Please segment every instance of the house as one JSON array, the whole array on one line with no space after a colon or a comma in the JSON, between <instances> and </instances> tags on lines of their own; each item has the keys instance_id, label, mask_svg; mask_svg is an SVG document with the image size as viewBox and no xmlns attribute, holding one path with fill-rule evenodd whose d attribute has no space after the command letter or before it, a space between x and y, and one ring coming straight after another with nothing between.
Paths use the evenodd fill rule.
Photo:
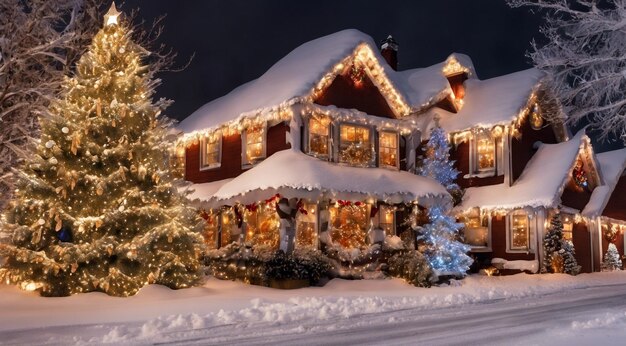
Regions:
<instances>
[{"instance_id":1,"label":"house","mask_svg":"<svg viewBox=\"0 0 626 346\"><path fill-rule=\"evenodd\" d=\"M207 211L207 245L216 249L236 241L275 248L312 247L334 244L346 248L361 247L381 239L373 230L383 230L386 236L398 236L408 243L415 241L404 220L414 207L422 213L435 203L451 203L451 198L444 188L433 180L412 174L420 163L421 148L437 118L455 146L451 154L460 173L458 184L466 190L463 200L453 209L466 224L465 237L478 261L486 264L494 258L537 262L542 259L541 240L551 215L560 208L568 239L573 240L583 271L597 270L602 251L600 239L606 225L622 225L626 215L615 192L626 188L626 181L619 177L625 166L615 167L612 157L605 171L583 132L572 136L559 120L563 116L557 102L541 86L542 72L532 69L480 81L468 55L452 54L445 61L428 67L397 71L397 44L390 35L378 49L371 37L356 30L345 30L303 44L284 57L260 77L205 105L178 124L183 133L177 151L184 162L185 179L192 182L193 195ZM283 197L291 201L290 210L299 210L295 217L295 235L280 233L281 216L276 212L275 203Z\"/></svg>"}]
</instances>

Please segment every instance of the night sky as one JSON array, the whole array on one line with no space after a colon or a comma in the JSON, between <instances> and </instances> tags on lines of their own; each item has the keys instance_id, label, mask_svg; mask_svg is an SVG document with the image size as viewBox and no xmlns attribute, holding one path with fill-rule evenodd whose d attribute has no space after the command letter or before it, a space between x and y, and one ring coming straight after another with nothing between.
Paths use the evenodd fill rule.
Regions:
<instances>
[{"instance_id":1,"label":"night sky","mask_svg":"<svg viewBox=\"0 0 626 346\"><path fill-rule=\"evenodd\" d=\"M298 46L310 40L348 28L355 28L369 34L377 43L391 33L399 44L399 70L428 66L441 61L453 52L466 53L473 59L479 78L484 79L516 71L530 67L530 61L525 54L533 38L540 38L538 31L542 19L525 9L510 9L503 0L371 1L251 1L217 1L128 0L119 8L122 12L139 7L139 17L149 22L159 15L167 14L162 42L179 53L178 64L182 66L195 51L195 57L188 68L182 72L162 74L163 84L158 90L158 96L176 100L167 113L171 118L183 119L204 104L227 93L236 87L261 75L277 61Z\"/></svg>"}]
</instances>

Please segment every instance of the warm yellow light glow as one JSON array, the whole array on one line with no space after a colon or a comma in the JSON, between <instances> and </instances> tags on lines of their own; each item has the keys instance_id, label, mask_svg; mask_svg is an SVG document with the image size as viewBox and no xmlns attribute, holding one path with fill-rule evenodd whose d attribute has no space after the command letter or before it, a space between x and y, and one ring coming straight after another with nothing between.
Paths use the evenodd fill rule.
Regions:
<instances>
[{"instance_id":1,"label":"warm yellow light glow","mask_svg":"<svg viewBox=\"0 0 626 346\"><path fill-rule=\"evenodd\" d=\"M105 13L104 20L105 26L113 25L117 25L118 23L118 18L120 14L120 12L116 10L115 2L112 2L111 6L106 14Z\"/></svg>"}]
</instances>

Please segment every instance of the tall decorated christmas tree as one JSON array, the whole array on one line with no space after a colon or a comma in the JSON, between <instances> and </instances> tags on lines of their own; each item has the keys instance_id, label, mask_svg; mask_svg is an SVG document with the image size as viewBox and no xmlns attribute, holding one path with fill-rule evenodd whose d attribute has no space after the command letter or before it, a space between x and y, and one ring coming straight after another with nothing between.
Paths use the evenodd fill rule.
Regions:
<instances>
[{"instance_id":1,"label":"tall decorated christmas tree","mask_svg":"<svg viewBox=\"0 0 626 346\"><path fill-rule=\"evenodd\" d=\"M435 121L436 125L431 130L429 139L425 147L423 148L424 154L421 161L421 165L417 169L417 174L423 176L429 177L436 180L448 190L455 200L455 202L459 202L461 197L461 189L455 182L459 172L454 166L454 161L450 161L450 144L444 129L439 126L439 119L436 115Z\"/></svg>"},{"instance_id":2,"label":"tall decorated christmas tree","mask_svg":"<svg viewBox=\"0 0 626 346\"><path fill-rule=\"evenodd\" d=\"M10 234L10 242L0 245L0 255L6 256L6 261L0 270L0 280L19 285L26 290L39 290L43 296L61 296L90 291L100 291L117 296L131 296L146 284L155 283L174 288L188 287L200 282L202 275L199 259L202 249L201 225L194 210L186 205L184 198L177 193L167 159L171 143L166 137L172 122L160 114L169 102L162 100L153 103L151 98L159 81L142 61L151 53L132 41L128 26L118 21L119 14L113 5L105 17L104 27L96 34L88 51L77 63L75 77L65 79L63 99L54 101L49 113L41 119L42 130L40 143L27 154L25 167L16 171L18 187L4 217L2 229Z\"/></svg>"},{"instance_id":3,"label":"tall decorated christmas tree","mask_svg":"<svg viewBox=\"0 0 626 346\"><path fill-rule=\"evenodd\" d=\"M555 273L566 273L572 275L577 275L580 271L581 267L577 263L575 256L575 251L573 243L563 238L563 224L559 213L552 215L551 224L547 232L544 237L543 243L544 251L544 260L542 272Z\"/></svg>"}]
</instances>

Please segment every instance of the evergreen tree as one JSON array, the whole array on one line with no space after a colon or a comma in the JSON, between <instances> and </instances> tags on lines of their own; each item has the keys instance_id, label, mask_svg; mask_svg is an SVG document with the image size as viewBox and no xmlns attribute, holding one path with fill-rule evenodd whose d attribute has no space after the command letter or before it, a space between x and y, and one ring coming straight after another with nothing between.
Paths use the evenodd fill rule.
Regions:
<instances>
[{"instance_id":1,"label":"evergreen tree","mask_svg":"<svg viewBox=\"0 0 626 346\"><path fill-rule=\"evenodd\" d=\"M463 224L457 223L454 217L447 215L442 206L435 205L430 208L429 213L430 222L419 229L418 243L423 244L418 248L422 251L436 275L449 275L464 276L468 270L473 261L467 254L471 248L468 245L461 242L459 238L459 231L463 226Z\"/></svg>"},{"instance_id":2,"label":"evergreen tree","mask_svg":"<svg viewBox=\"0 0 626 346\"><path fill-rule=\"evenodd\" d=\"M556 213L551 217L551 225L544 237L544 260L542 272L553 273L566 273L572 275L577 275L580 271L581 267L577 263L575 256L575 251L573 243L570 241L563 239L563 224L561 220L560 214Z\"/></svg>"},{"instance_id":3,"label":"evergreen tree","mask_svg":"<svg viewBox=\"0 0 626 346\"><path fill-rule=\"evenodd\" d=\"M572 275L576 275L580 273L581 267L577 263L575 256L575 251L573 243L570 241L565 240L561 242L562 247L559 254L563 260L564 273Z\"/></svg>"},{"instance_id":4,"label":"evergreen tree","mask_svg":"<svg viewBox=\"0 0 626 346\"><path fill-rule=\"evenodd\" d=\"M150 53L131 40L131 33L127 25L118 23L118 14L113 5L105 17L105 25L94 37L88 51L77 63L75 77L64 80L64 97L53 102L48 115L41 118L41 141L31 152L22 170L17 171L18 187L7 211L4 227L11 235L10 243L0 245L0 255L6 256L6 262L0 270L0 280L17 284L28 290L39 289L42 295L60 296L83 292L98 291L117 296L133 295L145 284L158 283L173 288L189 287L202 279L202 268L198 259L202 249L201 225L196 213L177 192L167 164L167 154L171 147L167 134L172 121L160 115L169 102L163 99L154 103L150 100L160 80L154 79L153 70L141 63Z\"/></svg>"},{"instance_id":5,"label":"evergreen tree","mask_svg":"<svg viewBox=\"0 0 626 346\"><path fill-rule=\"evenodd\" d=\"M604 259L602 265L602 271L614 271L622 269L622 262L618 251L616 247L613 243L609 243L608 249L605 254Z\"/></svg>"},{"instance_id":6,"label":"evergreen tree","mask_svg":"<svg viewBox=\"0 0 626 346\"><path fill-rule=\"evenodd\" d=\"M551 273L555 272L554 267L556 263L553 261L559 261L555 257L558 253L561 248L561 244L563 239L563 225L559 214L554 214L551 219L550 223L551 223L546 234L545 233L543 244L544 249L544 253L543 272Z\"/></svg>"},{"instance_id":7,"label":"evergreen tree","mask_svg":"<svg viewBox=\"0 0 626 346\"><path fill-rule=\"evenodd\" d=\"M450 145L444 129L439 126L438 118L435 119L436 125L431 130L429 139L425 147L423 148L424 154L421 161L421 165L417 169L417 174L423 176L432 178L442 184L451 194L455 200L455 202L459 202L461 197L461 188L454 182L460 172L454 166L454 161L450 161Z\"/></svg>"}]
</instances>

